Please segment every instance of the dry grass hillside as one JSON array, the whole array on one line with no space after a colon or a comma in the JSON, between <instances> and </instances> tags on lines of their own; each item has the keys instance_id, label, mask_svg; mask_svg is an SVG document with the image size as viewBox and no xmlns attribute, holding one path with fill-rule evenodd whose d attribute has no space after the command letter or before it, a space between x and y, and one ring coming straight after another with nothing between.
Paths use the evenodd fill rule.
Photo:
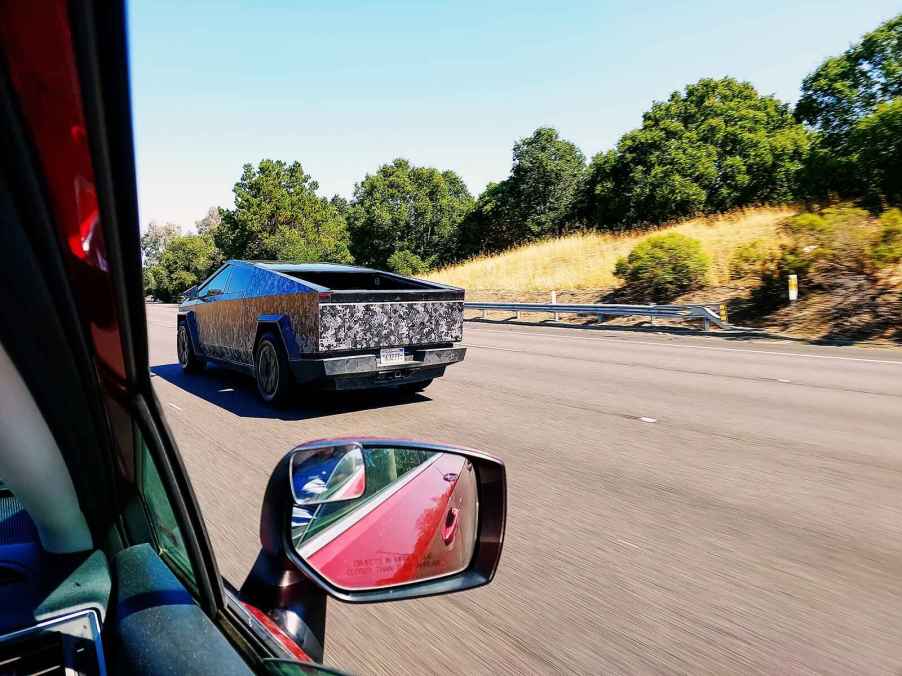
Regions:
<instances>
[{"instance_id":1,"label":"dry grass hillside","mask_svg":"<svg viewBox=\"0 0 902 676\"><path fill-rule=\"evenodd\" d=\"M457 265L435 271L427 278L476 291L496 290L515 293L555 290L566 291L611 289L620 283L613 273L617 259L628 254L637 243L652 235L675 231L699 240L711 260L710 285L717 286L727 282L729 275L728 263L736 247L753 240L773 241L775 245L780 237L778 224L796 211L788 207L763 207L736 211L727 214L690 220L636 234L609 234L588 232L537 242L494 255L478 257Z\"/></svg>"}]
</instances>

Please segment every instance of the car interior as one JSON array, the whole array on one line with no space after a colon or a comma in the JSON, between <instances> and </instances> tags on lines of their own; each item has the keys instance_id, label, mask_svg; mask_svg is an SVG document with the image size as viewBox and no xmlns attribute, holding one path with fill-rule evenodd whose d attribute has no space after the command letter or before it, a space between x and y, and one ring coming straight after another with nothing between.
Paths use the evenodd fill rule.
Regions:
<instances>
[{"instance_id":1,"label":"car interior","mask_svg":"<svg viewBox=\"0 0 902 676\"><path fill-rule=\"evenodd\" d=\"M244 658L225 637L224 591L191 488L168 433L150 384L141 286L123 6L60 2L4 4L0 69L0 229L4 236L0 256L0 482L0 674L204 673L253 673ZM74 71L80 75L86 125L66 136L50 138L66 113L65 102L53 98L73 95L64 85ZM96 206L73 232L66 231L72 198L76 209ZM74 187L59 177L78 174ZM54 114L35 118L42 105Z\"/></svg>"}]
</instances>

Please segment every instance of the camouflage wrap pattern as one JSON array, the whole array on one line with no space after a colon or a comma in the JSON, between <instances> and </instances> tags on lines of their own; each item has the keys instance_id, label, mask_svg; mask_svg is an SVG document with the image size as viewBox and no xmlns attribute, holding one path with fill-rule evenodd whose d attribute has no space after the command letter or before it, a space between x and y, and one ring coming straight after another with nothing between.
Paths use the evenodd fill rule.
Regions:
<instances>
[{"instance_id":1,"label":"camouflage wrap pattern","mask_svg":"<svg viewBox=\"0 0 902 676\"><path fill-rule=\"evenodd\" d=\"M319 314L319 351L354 350L454 342L462 341L463 327L463 301L425 301L421 302L353 303L322 304Z\"/></svg>"},{"instance_id":2,"label":"camouflage wrap pattern","mask_svg":"<svg viewBox=\"0 0 902 676\"><path fill-rule=\"evenodd\" d=\"M210 303L193 306L200 340L208 356L245 364L252 364L254 343L259 318L263 315L287 315L290 319L290 327L298 349L302 352L311 352L317 349L317 318L318 296L317 292L299 293L295 292L281 295L257 296L233 300L221 299ZM290 336L284 336L286 342L290 342Z\"/></svg>"}]
</instances>

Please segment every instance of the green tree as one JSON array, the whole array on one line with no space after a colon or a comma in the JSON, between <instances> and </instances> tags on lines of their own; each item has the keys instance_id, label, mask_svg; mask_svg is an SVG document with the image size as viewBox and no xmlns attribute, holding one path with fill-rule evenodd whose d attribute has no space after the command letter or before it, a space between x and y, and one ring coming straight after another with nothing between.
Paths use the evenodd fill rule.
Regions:
<instances>
[{"instance_id":1,"label":"green tree","mask_svg":"<svg viewBox=\"0 0 902 676\"><path fill-rule=\"evenodd\" d=\"M227 258L264 259L289 259L297 262L310 261L351 262L347 225L338 210L326 199L317 195L318 183L303 171L301 164L263 159L256 168L249 164L244 165L241 178L234 186L235 208L221 210L221 223L213 233L214 242Z\"/></svg>"},{"instance_id":2,"label":"green tree","mask_svg":"<svg viewBox=\"0 0 902 676\"><path fill-rule=\"evenodd\" d=\"M490 183L480 196L473 211L462 225L458 241L458 252L461 257L480 252L497 251L544 236L561 234L569 228L573 200L585 170L585 157L576 145L560 137L556 129L542 126L529 136L517 141L513 148L513 163L509 177L498 183Z\"/></svg>"},{"instance_id":3,"label":"green tree","mask_svg":"<svg viewBox=\"0 0 902 676\"><path fill-rule=\"evenodd\" d=\"M902 13L862 37L861 41L851 46L841 55L827 59L812 73L805 78L802 85L802 94L794 111L798 119L809 124L823 134L827 146L835 150L845 146L853 129L861 118L873 112L879 104L888 102L902 95Z\"/></svg>"},{"instance_id":4,"label":"green tree","mask_svg":"<svg viewBox=\"0 0 902 676\"><path fill-rule=\"evenodd\" d=\"M456 248L458 258L464 258L474 255L502 250L509 247L517 241L516 229L517 217L515 213L515 201L510 192L510 181L506 180L499 183L489 183L479 196L474 207L462 221L458 230Z\"/></svg>"},{"instance_id":5,"label":"green tree","mask_svg":"<svg viewBox=\"0 0 902 676\"><path fill-rule=\"evenodd\" d=\"M142 255L142 259L146 267L154 264L159 261L160 256L170 241L176 237L181 236L181 227L173 223L160 223L152 220L145 231L141 236L140 243Z\"/></svg>"},{"instance_id":6,"label":"green tree","mask_svg":"<svg viewBox=\"0 0 902 676\"><path fill-rule=\"evenodd\" d=\"M898 133L900 102L902 98L902 13L865 35L841 55L828 58L802 82L802 93L795 110L795 116L819 133L805 170L804 193L807 198L821 199L834 195L845 198L865 197L867 204L876 210L884 201L899 202L902 189L898 186L899 144Z\"/></svg>"},{"instance_id":7,"label":"green tree","mask_svg":"<svg viewBox=\"0 0 902 676\"><path fill-rule=\"evenodd\" d=\"M850 134L849 147L857 169L857 173L863 185L862 192L871 207L880 207L884 201L894 204L902 204L902 96L888 102L879 104L871 114L860 119L852 129Z\"/></svg>"},{"instance_id":8,"label":"green tree","mask_svg":"<svg viewBox=\"0 0 902 676\"><path fill-rule=\"evenodd\" d=\"M175 301L181 293L202 281L222 263L222 256L208 235L179 235L169 240L156 263L146 268L144 274L145 292L164 302Z\"/></svg>"},{"instance_id":9,"label":"green tree","mask_svg":"<svg viewBox=\"0 0 902 676\"><path fill-rule=\"evenodd\" d=\"M392 254L389 258L387 263L390 270L399 274L404 275L414 276L428 272L428 266L418 255L406 250L399 250Z\"/></svg>"},{"instance_id":10,"label":"green tree","mask_svg":"<svg viewBox=\"0 0 902 676\"><path fill-rule=\"evenodd\" d=\"M347 208L347 215L352 237L352 252L359 261L377 267L388 267L390 256L399 251L406 251L416 256L430 266L453 258L457 229L461 221L473 206L473 200L463 181L454 171L414 166L406 159L396 159L392 162L381 166L374 174L368 175L355 187L352 201Z\"/></svg>"},{"instance_id":11,"label":"green tree","mask_svg":"<svg viewBox=\"0 0 902 676\"><path fill-rule=\"evenodd\" d=\"M666 102L655 102L644 116L642 127L623 135L615 149L594 156L574 206L577 219L592 227L627 227L709 212L721 211L749 204L787 201L794 197L810 142L810 134L793 119L788 107L772 96L761 96L751 84L730 78L705 79L687 86L683 92L674 92Z\"/></svg>"},{"instance_id":12,"label":"green tree","mask_svg":"<svg viewBox=\"0 0 902 676\"><path fill-rule=\"evenodd\" d=\"M517 226L511 244L551 234L560 234L566 230L572 202L586 165L585 157L576 145L560 137L555 128L543 127L536 130L532 135L517 142L513 149L513 164L506 188L509 197L513 202L510 218Z\"/></svg>"},{"instance_id":13,"label":"green tree","mask_svg":"<svg viewBox=\"0 0 902 676\"><path fill-rule=\"evenodd\" d=\"M209 208L206 215L201 219L195 222L195 228L198 234L213 236L213 234L222 222L222 208L214 206Z\"/></svg>"}]
</instances>

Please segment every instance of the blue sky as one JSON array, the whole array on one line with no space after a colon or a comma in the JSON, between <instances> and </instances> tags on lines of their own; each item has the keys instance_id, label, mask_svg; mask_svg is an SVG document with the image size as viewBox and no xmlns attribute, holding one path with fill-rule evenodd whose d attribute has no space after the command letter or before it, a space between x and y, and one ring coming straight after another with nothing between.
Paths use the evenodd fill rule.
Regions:
<instances>
[{"instance_id":1,"label":"blue sky","mask_svg":"<svg viewBox=\"0 0 902 676\"><path fill-rule=\"evenodd\" d=\"M128 5L141 223L166 219L189 227L213 205L232 206L232 188L244 163L269 158L300 161L320 184L320 194L350 196L355 183L395 157L459 172L474 195L509 172L513 142L543 125L552 125L590 156L614 145L621 134L637 126L649 104L700 78L729 75L752 82L762 92L795 102L801 79L827 56L839 53L863 34L899 11L898 0L803 2L764 0L742 3L698 1L668 2L430 2L426 1L374 3L332 1L187 3L145 0Z\"/></svg>"}]
</instances>

